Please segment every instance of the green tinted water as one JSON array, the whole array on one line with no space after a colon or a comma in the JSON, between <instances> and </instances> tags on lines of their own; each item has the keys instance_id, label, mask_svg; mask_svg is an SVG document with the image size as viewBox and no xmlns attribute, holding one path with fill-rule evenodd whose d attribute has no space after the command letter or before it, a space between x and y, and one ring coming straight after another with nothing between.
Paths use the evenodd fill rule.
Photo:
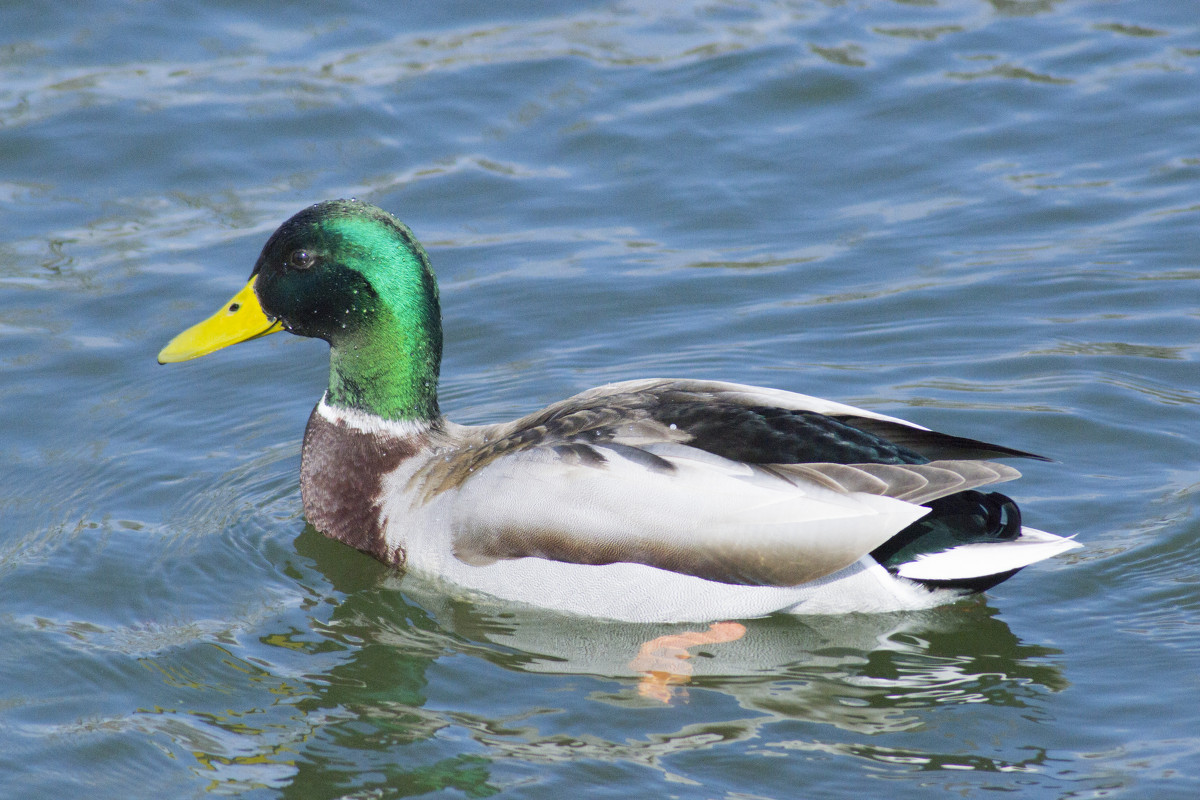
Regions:
<instances>
[{"instance_id":1,"label":"green tinted water","mask_svg":"<svg viewBox=\"0 0 1200 800\"><path fill-rule=\"evenodd\" d=\"M144 3L9 4L0 9L0 444L5 465L0 533L0 769L11 797L367 796L872 797L1192 797L1200 793L1197 466L1197 198L1200 185L1200 26L1187 3L960 2L540 4L500 10L489 4L296 3L279 10ZM459 422L500 421L604 381L659 375L723 378L827 396L1054 457L1008 487L1034 526L1079 537L1087 549L1026 571L984 597L918 615L753 621L744 640L695 659L695 677L665 704L642 697L628 664L640 641L675 629L585 622L459 598L403 578L305 528L297 484L300 433L328 370L324 345L280 335L168 370L153 363L159 346L240 288L268 232L300 207L332 196L360 196L399 214L427 246L441 282L447 336L441 406Z\"/></svg>"}]
</instances>

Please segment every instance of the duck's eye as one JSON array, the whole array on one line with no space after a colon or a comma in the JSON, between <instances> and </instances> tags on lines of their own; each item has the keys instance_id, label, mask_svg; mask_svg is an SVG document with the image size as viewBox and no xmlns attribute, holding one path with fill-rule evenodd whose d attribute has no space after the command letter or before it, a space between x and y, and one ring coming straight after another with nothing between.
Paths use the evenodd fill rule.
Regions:
<instances>
[{"instance_id":1,"label":"duck's eye","mask_svg":"<svg viewBox=\"0 0 1200 800\"><path fill-rule=\"evenodd\" d=\"M311 268L315 262L315 257L307 250L299 249L292 252L288 257L287 262L289 266L296 269L305 270Z\"/></svg>"}]
</instances>

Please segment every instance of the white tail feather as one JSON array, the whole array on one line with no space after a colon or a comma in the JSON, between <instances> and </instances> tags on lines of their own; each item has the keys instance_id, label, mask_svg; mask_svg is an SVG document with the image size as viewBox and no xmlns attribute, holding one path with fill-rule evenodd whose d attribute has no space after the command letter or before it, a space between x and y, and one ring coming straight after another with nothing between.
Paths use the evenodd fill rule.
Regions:
<instances>
[{"instance_id":1,"label":"white tail feather","mask_svg":"<svg viewBox=\"0 0 1200 800\"><path fill-rule=\"evenodd\" d=\"M1021 534L1015 541L965 544L937 553L922 555L915 560L898 566L897 575L908 579L938 581L962 580L1000 574L1021 568L1081 546L1071 538L1066 538L1024 526Z\"/></svg>"}]
</instances>

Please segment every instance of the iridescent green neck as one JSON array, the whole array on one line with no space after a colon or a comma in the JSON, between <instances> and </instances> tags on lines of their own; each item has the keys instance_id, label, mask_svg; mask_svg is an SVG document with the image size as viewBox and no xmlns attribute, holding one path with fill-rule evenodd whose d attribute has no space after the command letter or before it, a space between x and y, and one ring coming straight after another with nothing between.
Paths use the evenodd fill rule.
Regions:
<instances>
[{"instance_id":1,"label":"iridescent green neck","mask_svg":"<svg viewBox=\"0 0 1200 800\"><path fill-rule=\"evenodd\" d=\"M414 330L411 326L395 325L395 320L382 320L353 336L340 337L331 346L329 383L326 401L332 405L362 410L390 420L436 420L440 415L437 400L440 354L440 329L435 340L428 331Z\"/></svg>"},{"instance_id":2,"label":"iridescent green neck","mask_svg":"<svg viewBox=\"0 0 1200 800\"><path fill-rule=\"evenodd\" d=\"M335 218L325 224L323 232L329 249L343 265L335 296L342 298L324 337L331 343L331 363L327 402L333 405L357 409L391 420L434 420L440 417L437 395L442 345L442 333L437 285L424 250L406 227L383 211Z\"/></svg>"}]
</instances>

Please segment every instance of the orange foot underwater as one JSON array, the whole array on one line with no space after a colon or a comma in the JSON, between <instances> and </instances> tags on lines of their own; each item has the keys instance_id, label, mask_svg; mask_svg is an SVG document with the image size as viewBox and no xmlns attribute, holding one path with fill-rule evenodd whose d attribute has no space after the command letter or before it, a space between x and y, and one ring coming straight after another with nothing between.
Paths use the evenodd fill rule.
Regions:
<instances>
[{"instance_id":1,"label":"orange foot underwater","mask_svg":"<svg viewBox=\"0 0 1200 800\"><path fill-rule=\"evenodd\" d=\"M707 631L691 631L659 637L642 644L638 654L629 664L630 668L644 676L638 684L638 694L667 704L675 693L674 686L688 683L694 669L688 661L693 655L687 649L700 645L726 643L742 638L746 632L745 626L735 622L719 622L712 624Z\"/></svg>"}]
</instances>

